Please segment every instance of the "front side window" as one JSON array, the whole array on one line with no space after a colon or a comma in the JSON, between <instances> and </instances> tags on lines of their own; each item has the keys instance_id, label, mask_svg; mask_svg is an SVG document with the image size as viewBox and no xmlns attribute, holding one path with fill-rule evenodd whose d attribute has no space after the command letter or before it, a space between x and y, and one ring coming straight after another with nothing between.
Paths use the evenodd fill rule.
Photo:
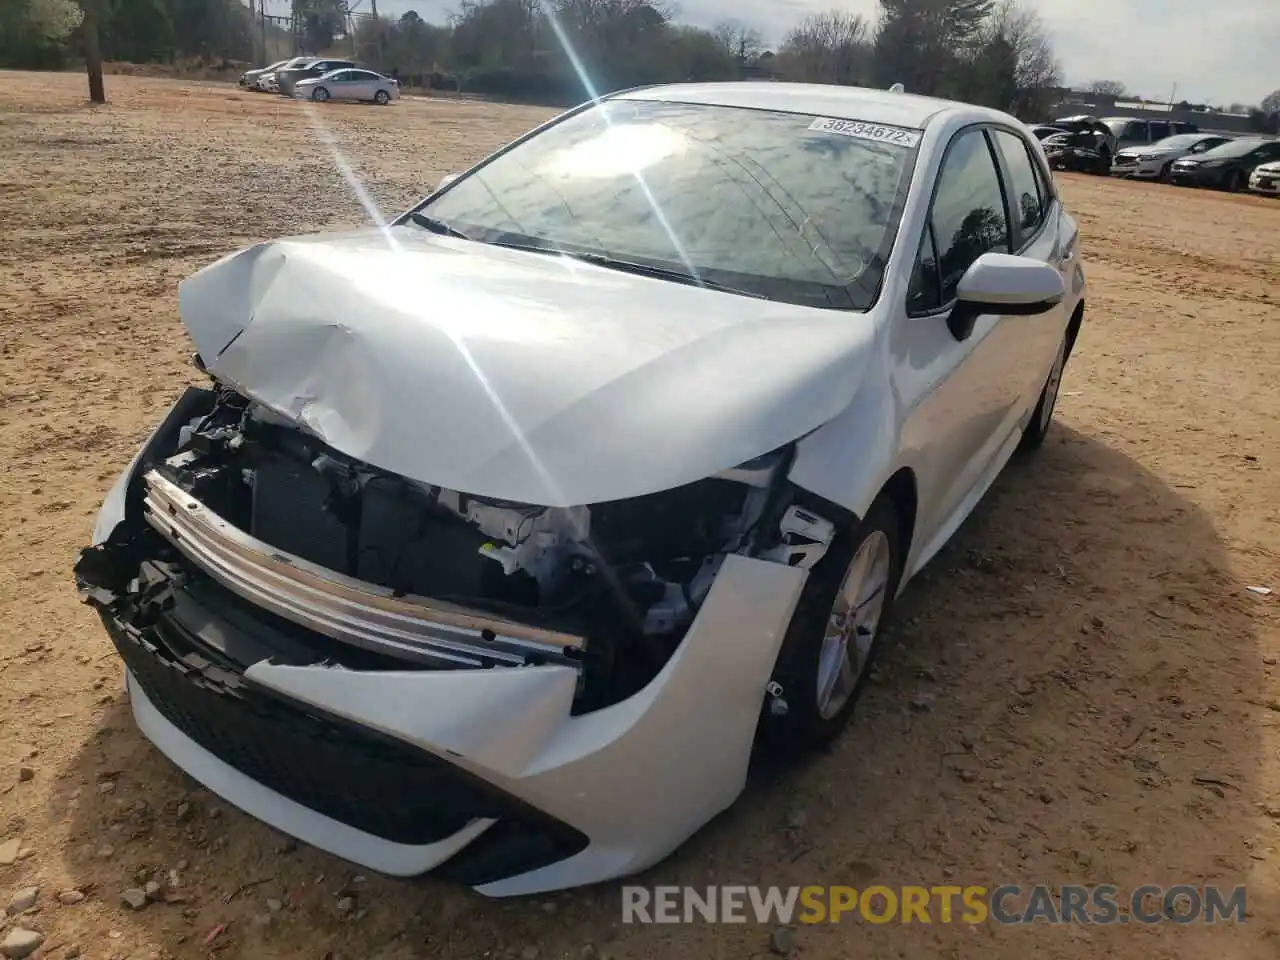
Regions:
<instances>
[{"instance_id":1,"label":"front side window","mask_svg":"<svg viewBox=\"0 0 1280 960\"><path fill-rule=\"evenodd\" d=\"M898 143L813 129L815 116L709 105L618 99L595 105L552 126L462 178L415 212L474 240L649 265L784 302L840 309L867 310L875 302L900 217L901 201L913 170L918 132L905 131ZM861 134L881 136L886 127L859 129Z\"/></svg>"},{"instance_id":2,"label":"front side window","mask_svg":"<svg viewBox=\"0 0 1280 960\"><path fill-rule=\"evenodd\" d=\"M1170 128L1168 122L1158 121L1152 121L1149 126L1150 128L1150 140L1155 141L1160 140L1170 135Z\"/></svg>"},{"instance_id":3,"label":"front side window","mask_svg":"<svg viewBox=\"0 0 1280 960\"><path fill-rule=\"evenodd\" d=\"M976 128L964 132L951 145L940 173L931 216L931 223L937 248L942 304L954 300L960 279L971 264L981 255L991 251L1011 253L1010 231L999 174L986 137L982 130Z\"/></svg>"}]
</instances>

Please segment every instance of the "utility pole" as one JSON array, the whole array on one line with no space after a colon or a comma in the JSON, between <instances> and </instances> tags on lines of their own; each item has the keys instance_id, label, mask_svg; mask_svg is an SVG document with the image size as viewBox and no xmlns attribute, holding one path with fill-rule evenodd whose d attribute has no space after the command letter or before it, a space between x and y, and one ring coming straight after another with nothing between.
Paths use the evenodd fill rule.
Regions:
<instances>
[{"instance_id":1,"label":"utility pole","mask_svg":"<svg viewBox=\"0 0 1280 960\"><path fill-rule=\"evenodd\" d=\"M377 69L381 70L384 64L383 49L383 35L379 18L378 20L377 0L371 0L371 10L376 41Z\"/></svg>"},{"instance_id":2,"label":"utility pole","mask_svg":"<svg viewBox=\"0 0 1280 960\"><path fill-rule=\"evenodd\" d=\"M259 0L260 33L263 55L262 62L265 66L273 60L267 48L267 25L266 0Z\"/></svg>"}]
</instances>

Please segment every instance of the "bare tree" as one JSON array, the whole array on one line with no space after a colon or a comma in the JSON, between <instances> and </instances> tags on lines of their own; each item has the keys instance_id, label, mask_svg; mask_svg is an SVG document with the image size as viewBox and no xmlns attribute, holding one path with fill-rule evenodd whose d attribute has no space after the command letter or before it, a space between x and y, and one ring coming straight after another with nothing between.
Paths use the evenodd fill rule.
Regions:
<instances>
[{"instance_id":1,"label":"bare tree","mask_svg":"<svg viewBox=\"0 0 1280 960\"><path fill-rule=\"evenodd\" d=\"M1122 82L1113 80L1096 80L1089 84L1088 91L1093 94L1099 96L1119 98L1127 95L1127 88Z\"/></svg>"},{"instance_id":2,"label":"bare tree","mask_svg":"<svg viewBox=\"0 0 1280 960\"><path fill-rule=\"evenodd\" d=\"M1024 119L1039 117L1049 109L1056 90L1062 83L1062 71L1039 15L1035 11L1019 7L1016 0L1003 0L993 13L990 29L993 35L1000 37L1012 47L1016 93L1013 105L1004 106Z\"/></svg>"},{"instance_id":3,"label":"bare tree","mask_svg":"<svg viewBox=\"0 0 1280 960\"><path fill-rule=\"evenodd\" d=\"M763 41L759 32L736 20L724 20L713 27L711 33L717 44L722 47L727 55L741 63L753 62L763 50Z\"/></svg>"},{"instance_id":4,"label":"bare tree","mask_svg":"<svg viewBox=\"0 0 1280 960\"><path fill-rule=\"evenodd\" d=\"M866 80L871 64L870 26L862 16L834 9L805 17L786 36L778 52L778 58L782 71L788 78L816 82L851 84Z\"/></svg>"},{"instance_id":5,"label":"bare tree","mask_svg":"<svg viewBox=\"0 0 1280 960\"><path fill-rule=\"evenodd\" d=\"M1264 114L1271 115L1280 113L1280 88L1265 96L1261 102L1260 107Z\"/></svg>"}]
</instances>

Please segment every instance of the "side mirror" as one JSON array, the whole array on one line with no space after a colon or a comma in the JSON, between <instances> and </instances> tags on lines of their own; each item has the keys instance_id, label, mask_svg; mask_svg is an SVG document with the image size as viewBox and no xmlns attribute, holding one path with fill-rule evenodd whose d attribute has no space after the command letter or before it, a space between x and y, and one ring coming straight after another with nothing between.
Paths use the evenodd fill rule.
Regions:
<instances>
[{"instance_id":1,"label":"side mirror","mask_svg":"<svg viewBox=\"0 0 1280 960\"><path fill-rule=\"evenodd\" d=\"M443 189L453 182L458 179L459 175L457 174L448 174L443 176L439 182L437 188L438 191Z\"/></svg>"},{"instance_id":2,"label":"side mirror","mask_svg":"<svg viewBox=\"0 0 1280 960\"><path fill-rule=\"evenodd\" d=\"M1029 316L1047 312L1060 303L1066 294L1065 282L1058 270L1041 261L1026 257L997 253L986 253L973 262L960 279L957 290L957 302L946 322L956 340L965 340L972 334L976 320L980 315Z\"/></svg>"}]
</instances>

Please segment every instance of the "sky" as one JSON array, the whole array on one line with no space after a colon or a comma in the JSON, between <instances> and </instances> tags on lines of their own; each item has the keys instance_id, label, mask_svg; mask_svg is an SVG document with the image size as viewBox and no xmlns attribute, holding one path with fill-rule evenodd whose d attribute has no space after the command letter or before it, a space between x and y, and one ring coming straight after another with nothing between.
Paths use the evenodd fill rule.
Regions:
<instances>
[{"instance_id":1,"label":"sky","mask_svg":"<svg viewBox=\"0 0 1280 960\"><path fill-rule=\"evenodd\" d=\"M1225 105L1237 102L1252 105L1280 86L1280 0L1020 0L1021 5L1040 14L1063 66L1066 83L1077 87L1099 79L1122 81L1131 93L1155 99L1167 99L1177 85L1176 99ZM676 20L706 27L730 18L758 30L770 46L775 46L792 25L806 15L833 7L874 18L879 6L875 0L673 0ZM396 16L412 8L428 21L443 22L458 5L450 0L378 0L379 14ZM279 5L285 13L289 0L268 0L268 11ZM371 0L360 0L357 10L367 10Z\"/></svg>"}]
</instances>

